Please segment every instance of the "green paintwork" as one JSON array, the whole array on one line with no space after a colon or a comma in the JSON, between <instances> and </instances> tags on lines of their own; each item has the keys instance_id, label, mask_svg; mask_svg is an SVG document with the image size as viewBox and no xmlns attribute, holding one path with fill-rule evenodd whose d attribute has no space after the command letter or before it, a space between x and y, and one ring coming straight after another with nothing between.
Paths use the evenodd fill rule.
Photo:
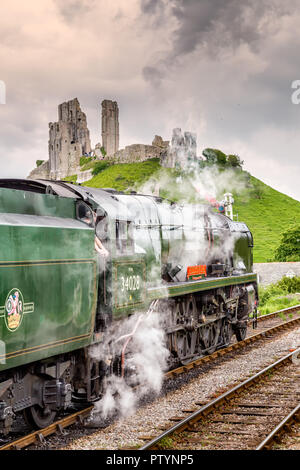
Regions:
<instances>
[{"instance_id":1,"label":"green paintwork","mask_svg":"<svg viewBox=\"0 0 300 470\"><path fill-rule=\"evenodd\" d=\"M144 259L140 256L133 256L131 257L126 257L113 262L113 273L112 277L114 296L114 317L116 318L124 314L126 311L143 307L146 300L146 264Z\"/></svg>"},{"instance_id":2,"label":"green paintwork","mask_svg":"<svg viewBox=\"0 0 300 470\"><path fill-rule=\"evenodd\" d=\"M53 195L49 204L45 203L50 196L35 194L34 200L40 208L45 207L46 216L31 216L29 206L20 206L26 214L0 214L0 337L1 341L0 356L0 370L6 369L79 348L90 343L93 332L97 290L97 271L94 248L94 230L82 223L71 218L75 213L75 199L55 198L59 200L57 213L52 209L53 216L49 216L49 208L53 201ZM6 307L9 294L16 293L22 298L20 324L15 322L11 331L8 327L9 316ZM19 203L22 199L16 190L2 190L0 196L11 191L12 199L8 205L11 211L14 204ZM27 194L19 191L25 201L29 200ZM62 217L62 213L71 217ZM0 203L2 212L4 207Z\"/></svg>"},{"instance_id":3,"label":"green paintwork","mask_svg":"<svg viewBox=\"0 0 300 470\"><path fill-rule=\"evenodd\" d=\"M32 192L4 188L0 188L0 213L7 213L22 214L42 216L47 216L69 218L75 218L75 208L74 199L55 196L50 194L40 194Z\"/></svg>"}]
</instances>

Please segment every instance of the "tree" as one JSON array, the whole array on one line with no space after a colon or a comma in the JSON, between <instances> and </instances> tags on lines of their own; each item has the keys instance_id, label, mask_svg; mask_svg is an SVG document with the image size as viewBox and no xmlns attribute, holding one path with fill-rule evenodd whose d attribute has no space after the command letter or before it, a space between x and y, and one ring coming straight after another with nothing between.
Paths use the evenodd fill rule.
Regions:
<instances>
[{"instance_id":1,"label":"tree","mask_svg":"<svg viewBox=\"0 0 300 470\"><path fill-rule=\"evenodd\" d=\"M233 167L239 167L241 168L244 162L244 161L241 160L239 156L234 154L229 154L227 160L229 165Z\"/></svg>"},{"instance_id":2,"label":"tree","mask_svg":"<svg viewBox=\"0 0 300 470\"><path fill-rule=\"evenodd\" d=\"M282 261L280 262L289 261L300 261L300 225L296 225L298 226L290 227L287 231L283 233L279 244L275 252L274 261Z\"/></svg>"},{"instance_id":3,"label":"tree","mask_svg":"<svg viewBox=\"0 0 300 470\"><path fill-rule=\"evenodd\" d=\"M205 148L202 153L203 155L206 159L206 163L210 165L216 164L220 166L230 166L236 168L242 168L243 163L244 163L238 155L233 154L227 155L219 149Z\"/></svg>"},{"instance_id":4,"label":"tree","mask_svg":"<svg viewBox=\"0 0 300 470\"><path fill-rule=\"evenodd\" d=\"M202 153L205 158L206 158L206 162L210 164L215 164L217 160L216 155L213 149L207 148L205 149L204 149Z\"/></svg>"},{"instance_id":5,"label":"tree","mask_svg":"<svg viewBox=\"0 0 300 470\"><path fill-rule=\"evenodd\" d=\"M217 149L205 148L202 153L206 158L207 163L212 164L214 164L225 165L227 161L227 156L221 151Z\"/></svg>"}]
</instances>

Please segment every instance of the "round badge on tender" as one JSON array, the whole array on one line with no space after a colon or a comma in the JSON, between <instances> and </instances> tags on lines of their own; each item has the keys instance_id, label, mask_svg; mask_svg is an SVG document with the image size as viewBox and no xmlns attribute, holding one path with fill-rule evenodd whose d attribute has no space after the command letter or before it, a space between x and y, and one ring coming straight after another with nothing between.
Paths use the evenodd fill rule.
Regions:
<instances>
[{"instance_id":1,"label":"round badge on tender","mask_svg":"<svg viewBox=\"0 0 300 470\"><path fill-rule=\"evenodd\" d=\"M6 326L9 331L13 331L17 330L21 323L23 318L24 302L23 296L20 290L14 287L8 294L5 303L5 320Z\"/></svg>"}]
</instances>

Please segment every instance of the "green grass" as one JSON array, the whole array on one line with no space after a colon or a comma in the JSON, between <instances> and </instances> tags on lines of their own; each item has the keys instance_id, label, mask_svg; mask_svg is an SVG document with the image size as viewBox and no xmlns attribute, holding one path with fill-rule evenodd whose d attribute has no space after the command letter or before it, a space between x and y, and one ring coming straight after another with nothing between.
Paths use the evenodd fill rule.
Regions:
<instances>
[{"instance_id":1,"label":"green grass","mask_svg":"<svg viewBox=\"0 0 300 470\"><path fill-rule=\"evenodd\" d=\"M235 194L234 214L238 214L238 220L245 222L253 233L254 241L254 262L268 262L273 260L275 250L282 234L288 227L293 225L300 220L300 203L288 196L277 191L251 176L243 193ZM166 175L167 184L161 184L160 195L174 200L187 199L186 196L192 194L191 185L184 178L180 188L175 181L176 171L161 167L158 158L142 162L127 164L114 164L83 184L92 187L113 188L117 190L124 191L132 189L137 190L150 179L155 183L155 174L160 170L160 181L162 174ZM246 183L248 179L247 173L241 172ZM94 162L88 162L87 165L94 165Z\"/></svg>"},{"instance_id":2,"label":"green grass","mask_svg":"<svg viewBox=\"0 0 300 470\"><path fill-rule=\"evenodd\" d=\"M93 187L112 188L122 191L133 189L147 181L154 173L160 169L159 159L152 159L144 162L125 164L116 164L111 166L92 178L92 179L84 183L85 186Z\"/></svg>"},{"instance_id":3,"label":"green grass","mask_svg":"<svg viewBox=\"0 0 300 470\"><path fill-rule=\"evenodd\" d=\"M238 213L238 220L243 221L248 225L254 236L254 262L268 262L273 260L275 250L280 240L282 233L290 226L300 222L300 203L288 196L277 191L253 177L251 177L251 182L255 184L259 181L262 193L260 198L235 195L234 213Z\"/></svg>"},{"instance_id":4,"label":"green grass","mask_svg":"<svg viewBox=\"0 0 300 470\"><path fill-rule=\"evenodd\" d=\"M174 446L174 442L172 438L169 437L165 437L161 439L157 445L159 449L172 449Z\"/></svg>"},{"instance_id":5,"label":"green grass","mask_svg":"<svg viewBox=\"0 0 300 470\"><path fill-rule=\"evenodd\" d=\"M277 296L267 302L265 306L259 307L260 314L263 315L270 313L287 308L292 306L297 305L300 303L300 296Z\"/></svg>"},{"instance_id":6,"label":"green grass","mask_svg":"<svg viewBox=\"0 0 300 470\"><path fill-rule=\"evenodd\" d=\"M73 175L72 175L65 178L62 178L62 181L70 182L72 183L76 183L77 179L77 174Z\"/></svg>"},{"instance_id":7,"label":"green grass","mask_svg":"<svg viewBox=\"0 0 300 470\"><path fill-rule=\"evenodd\" d=\"M282 279L275 283L269 285L265 287L259 287L259 296L260 300L259 309L261 315L264 315L270 313L296 305L300 303L300 277L296 277L292 278L283 277Z\"/></svg>"}]
</instances>

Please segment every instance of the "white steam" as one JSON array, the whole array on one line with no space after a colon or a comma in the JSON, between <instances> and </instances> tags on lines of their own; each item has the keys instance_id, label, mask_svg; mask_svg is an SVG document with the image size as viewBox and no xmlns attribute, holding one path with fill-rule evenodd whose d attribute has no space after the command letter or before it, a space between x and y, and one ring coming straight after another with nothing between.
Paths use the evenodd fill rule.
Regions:
<instances>
[{"instance_id":1,"label":"white steam","mask_svg":"<svg viewBox=\"0 0 300 470\"><path fill-rule=\"evenodd\" d=\"M165 333L160 323L160 313L150 310L145 314L137 313L117 323L105 335L105 343L94 347L91 351L91 356L100 359L106 358L106 363L111 365L112 358L117 357L122 358L123 352L124 362L120 361L118 367L118 376L114 370L105 380L104 388L105 392L103 398L97 402L93 411L93 419L105 419L117 413L123 417L127 416L133 413L139 400L144 396L151 392L158 394L161 389L164 373L166 369L169 352L166 347Z\"/></svg>"},{"instance_id":2,"label":"white steam","mask_svg":"<svg viewBox=\"0 0 300 470\"><path fill-rule=\"evenodd\" d=\"M174 176L166 168L159 171L145 183L139 187L139 192L145 194L159 195L159 189L167 189L171 200L173 197L176 201L178 195L188 195L195 191L195 198L196 202L204 202L210 199L222 200L224 193L229 192L239 193L244 192L248 184L246 174L239 169L227 168L221 168L216 165L207 166L203 168L198 168L192 164L190 171L182 173L182 176L179 176L174 185Z\"/></svg>"}]
</instances>

